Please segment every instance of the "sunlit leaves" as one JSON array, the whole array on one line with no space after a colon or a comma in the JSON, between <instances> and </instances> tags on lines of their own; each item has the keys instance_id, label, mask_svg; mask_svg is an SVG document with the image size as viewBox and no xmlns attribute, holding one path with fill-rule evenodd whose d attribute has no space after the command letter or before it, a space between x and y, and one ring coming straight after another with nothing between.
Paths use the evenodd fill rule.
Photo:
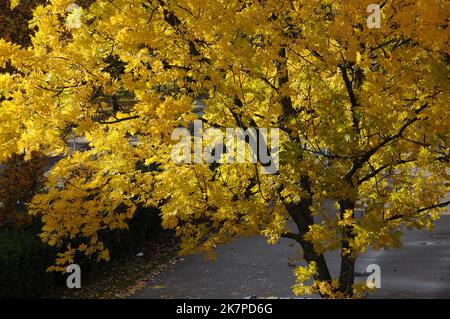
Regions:
<instances>
[{"instance_id":1,"label":"sunlit leaves","mask_svg":"<svg viewBox=\"0 0 450 319\"><path fill-rule=\"evenodd\" d=\"M307 234L301 239L312 243L318 254L342 247L344 229L352 229L345 253L355 257L371 247L378 249L400 246L400 225L430 228L443 209L437 205L448 191L449 84L448 79L448 3L443 1L389 1L382 10L382 28L369 30L366 25L367 7L372 1L190 1L98 0L78 11L67 10L73 1L55 0L36 8L30 26L36 29L29 50L0 39L0 67L12 66L12 72L0 74L0 160L4 161L16 153L31 154L35 151L64 158L50 171L47 190L33 199L30 209L44 220L42 237L48 244L66 247L77 238L83 241L59 256L58 265L72 261L77 252L108 259L107 251L98 235L103 230L124 229L138 206L158 206L161 210L163 225L174 230L182 238L181 253L204 252L213 257L214 248L240 236L263 235L273 244L290 229L291 223L286 207L309 199L313 205L306 208L317 222L306 226ZM279 173L272 175L258 175L258 164L194 164L176 165L170 158L172 147L171 132L178 127L191 128L193 121L201 116L206 128L278 127L282 133ZM302 283L316 274L312 263L304 270L298 270L296 292L336 296L337 282L314 281L310 287ZM355 208L339 211L341 202L351 202ZM82 140L88 151L72 150ZM289 98L292 109L286 114L286 102ZM199 103L206 108L199 113Z\"/></svg>"}]
</instances>

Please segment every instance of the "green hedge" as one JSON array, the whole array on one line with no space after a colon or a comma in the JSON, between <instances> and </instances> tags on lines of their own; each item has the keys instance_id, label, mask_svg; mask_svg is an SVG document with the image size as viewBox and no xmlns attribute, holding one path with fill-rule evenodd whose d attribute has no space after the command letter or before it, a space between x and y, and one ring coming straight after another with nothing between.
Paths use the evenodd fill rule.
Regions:
<instances>
[{"instance_id":1,"label":"green hedge","mask_svg":"<svg viewBox=\"0 0 450 319\"><path fill-rule=\"evenodd\" d=\"M40 232L41 224L36 219L33 224L25 230L21 232L16 231L0 230L0 299L11 298L38 298L53 297L55 286L65 286L66 274L50 273L45 270L53 264L57 249L43 244L37 234ZM142 246L161 231L161 222L158 210L153 208L139 208L129 224L129 230L105 231L99 235L111 252L111 258L116 259L136 254ZM102 271L104 263L97 263L95 258L89 258L80 254L76 262L82 267L83 279L96 278L97 273Z\"/></svg>"},{"instance_id":2,"label":"green hedge","mask_svg":"<svg viewBox=\"0 0 450 319\"><path fill-rule=\"evenodd\" d=\"M47 267L52 263L54 256L54 251L48 247L41 243L40 239L36 235L25 232L22 233L10 231L0 231L0 299L11 298L37 298L44 297L55 284L54 274L46 272Z\"/></svg>"}]
</instances>

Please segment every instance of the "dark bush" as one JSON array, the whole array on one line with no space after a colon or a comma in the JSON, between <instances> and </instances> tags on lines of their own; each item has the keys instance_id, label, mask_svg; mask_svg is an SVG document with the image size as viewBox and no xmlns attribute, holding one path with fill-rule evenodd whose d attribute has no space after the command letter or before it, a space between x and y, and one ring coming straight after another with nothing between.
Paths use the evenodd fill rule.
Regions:
<instances>
[{"instance_id":1,"label":"dark bush","mask_svg":"<svg viewBox=\"0 0 450 319\"><path fill-rule=\"evenodd\" d=\"M37 234L40 232L41 224L38 220L35 220L20 232L12 230L0 229L0 299L35 298L41 298L52 297L55 292L54 288L58 286L63 287L65 284L66 274L50 273L45 270L53 264L57 250L42 243ZM146 242L159 234L161 230L161 222L158 210L153 208L139 208L129 224L129 230L104 231L100 236L110 250L111 258L116 259L136 254ZM80 255L75 262L81 266L84 280L90 281L96 278L98 274L104 271L105 262L97 263L96 259Z\"/></svg>"},{"instance_id":2,"label":"dark bush","mask_svg":"<svg viewBox=\"0 0 450 319\"><path fill-rule=\"evenodd\" d=\"M25 160L23 155L15 155L5 162L0 163L0 229L21 230L27 228L33 221L31 217L26 211L26 205L32 198L44 185L45 180L44 173L48 168L49 162L49 158L40 153L34 152L30 160Z\"/></svg>"},{"instance_id":3,"label":"dark bush","mask_svg":"<svg viewBox=\"0 0 450 319\"><path fill-rule=\"evenodd\" d=\"M130 257L134 257L142 249L152 240L161 233L162 229L161 224L160 211L155 208L146 208L140 207L136 212L132 219L128 223L129 228L122 230L104 230L100 232L99 237L108 249L110 253L111 260L126 260ZM103 276L109 269L109 263L103 261L98 262L96 256L86 256L79 252L76 256L75 262L82 268L82 285L92 283ZM66 275L56 274L56 285L62 287L65 285ZM79 239L72 240L72 244L75 246L84 242L80 237Z\"/></svg>"},{"instance_id":4,"label":"dark bush","mask_svg":"<svg viewBox=\"0 0 450 319\"><path fill-rule=\"evenodd\" d=\"M111 258L122 257L134 253L147 241L158 234L161 230L161 221L158 208L142 208L144 207L138 209L132 219L128 222L129 230L119 230L106 232L101 236L104 240L106 246L110 251Z\"/></svg>"},{"instance_id":5,"label":"dark bush","mask_svg":"<svg viewBox=\"0 0 450 319\"><path fill-rule=\"evenodd\" d=\"M0 299L25 298L38 298L46 296L49 291L54 285L54 274L46 272L47 267L53 262L55 252L51 249L43 244L35 234L24 232L6 231L4 230L0 232Z\"/></svg>"}]
</instances>

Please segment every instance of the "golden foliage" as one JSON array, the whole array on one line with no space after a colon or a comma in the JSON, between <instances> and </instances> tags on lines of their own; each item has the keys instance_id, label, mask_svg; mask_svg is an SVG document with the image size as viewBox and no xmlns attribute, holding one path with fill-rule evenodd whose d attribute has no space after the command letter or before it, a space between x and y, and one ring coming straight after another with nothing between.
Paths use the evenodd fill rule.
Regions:
<instances>
[{"instance_id":1,"label":"golden foliage","mask_svg":"<svg viewBox=\"0 0 450 319\"><path fill-rule=\"evenodd\" d=\"M318 253L341 247L352 259L370 247L378 249L399 246L400 226L430 227L443 209L442 200L448 190L449 88L448 1L388 1L382 10L382 28L369 30L366 26L368 0L223 1L217 0L154 1L142 0L98 0L80 10L76 29L67 26L69 0L53 0L36 8L30 27L36 30L28 49L0 39L0 68L10 63L14 71L0 75L0 162L16 154L24 154L27 159L35 151L65 156L51 172L46 193L34 197L30 210L44 220L42 238L50 244L63 246L77 238L84 240L80 247L73 246L59 259L58 266L70 261L75 251L107 257L106 248L98 239L99 230L125 228L137 205L160 206L164 226L175 230L182 239L182 252L207 252L212 258L214 248L238 236L265 235L272 243L285 234L292 211L287 210L308 200L307 210L322 222L303 225L310 233L298 235L313 243ZM279 174L259 176L257 164L221 164L213 168L207 164L176 165L169 159L174 142L169 139L174 128L187 126L197 116L191 112L193 101L202 96L207 107L203 116L205 127L279 127L283 132ZM68 146L69 140L83 137L89 144L89 150L72 152ZM336 290L329 284L318 280L310 292ZM337 201L342 212L337 214L324 205L326 199ZM297 272L300 282L305 276Z\"/></svg>"}]
</instances>

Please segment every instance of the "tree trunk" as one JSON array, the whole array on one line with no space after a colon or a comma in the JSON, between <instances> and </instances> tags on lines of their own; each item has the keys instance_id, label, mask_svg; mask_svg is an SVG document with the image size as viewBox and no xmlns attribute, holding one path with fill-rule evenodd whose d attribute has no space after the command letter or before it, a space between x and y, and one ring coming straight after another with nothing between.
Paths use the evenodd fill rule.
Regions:
<instances>
[{"instance_id":1,"label":"tree trunk","mask_svg":"<svg viewBox=\"0 0 450 319\"><path fill-rule=\"evenodd\" d=\"M308 264L315 261L318 272L315 279L322 281L331 282L332 280L325 258L322 254L317 254L314 249L313 244L305 240L304 237L309 230L309 226L314 225L314 220L310 208L312 204L312 193L310 181L308 176L302 176L299 182L302 187L309 195L307 198L302 198L298 204L287 204L286 207L289 214L297 226L298 232L296 239L302 247L304 254L304 258ZM278 86L280 89L289 83L289 75L287 65L287 55L286 48L282 47L279 52L280 60L276 62L276 64L278 75ZM295 115L292 100L290 96L280 95L280 101L283 111L283 122L291 116ZM292 130L289 133L290 138L294 141L298 141L298 137Z\"/></svg>"},{"instance_id":2,"label":"tree trunk","mask_svg":"<svg viewBox=\"0 0 450 319\"><path fill-rule=\"evenodd\" d=\"M298 236L297 240L302 247L304 254L304 258L308 264L314 261L316 264L318 270L318 274L315 279L323 281L331 282L332 279L325 259L322 254L317 254L314 249L313 244L305 240L304 237L309 230L309 226L314 225L314 220L310 208L312 201L311 197L306 198L302 198L298 204L292 204L286 205L289 214L297 226L298 232ZM307 176L303 176L300 182L301 186L305 189L308 194L311 194L310 184Z\"/></svg>"},{"instance_id":3,"label":"tree trunk","mask_svg":"<svg viewBox=\"0 0 450 319\"><path fill-rule=\"evenodd\" d=\"M301 240L300 243L304 252L304 258L308 264L314 261L317 267L318 273L315 279L322 281L331 282L332 280L325 258L322 254L317 254L314 250L314 248L312 244L304 240Z\"/></svg>"},{"instance_id":4,"label":"tree trunk","mask_svg":"<svg viewBox=\"0 0 450 319\"><path fill-rule=\"evenodd\" d=\"M339 279L339 291L343 293L347 297L353 297L353 287L355 276L355 258L349 254L350 244L350 240L354 239L353 228L352 226L345 226L342 232L341 255L341 265ZM354 201L348 200L339 200L341 219L345 218L344 217L344 213L348 210L354 211L355 205ZM353 218L353 212L352 215Z\"/></svg>"}]
</instances>

